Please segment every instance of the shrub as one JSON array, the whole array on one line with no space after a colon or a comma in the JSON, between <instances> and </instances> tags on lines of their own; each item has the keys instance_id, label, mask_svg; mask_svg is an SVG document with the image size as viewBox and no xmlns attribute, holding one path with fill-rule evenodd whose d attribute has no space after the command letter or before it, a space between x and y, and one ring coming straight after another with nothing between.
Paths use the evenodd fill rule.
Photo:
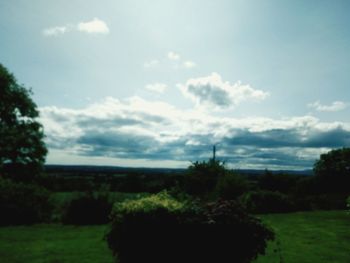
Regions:
<instances>
[{"instance_id":1,"label":"shrub","mask_svg":"<svg viewBox=\"0 0 350 263\"><path fill-rule=\"evenodd\" d=\"M281 213L293 211L295 210L294 205L288 196L284 194L278 192L266 191L252 191L247 193L242 196L240 201L247 210L253 213Z\"/></svg>"},{"instance_id":2,"label":"shrub","mask_svg":"<svg viewBox=\"0 0 350 263\"><path fill-rule=\"evenodd\" d=\"M216 186L215 193L215 195L219 198L227 200L233 200L240 196L241 195L249 189L249 186L246 179L245 179L239 175L232 172L227 172L226 174L220 177Z\"/></svg>"},{"instance_id":3,"label":"shrub","mask_svg":"<svg viewBox=\"0 0 350 263\"><path fill-rule=\"evenodd\" d=\"M260 189L270 191L277 191L285 194L290 193L295 190L296 183L297 183L300 178L300 176L287 174L274 174L266 169L265 173L258 178L258 185Z\"/></svg>"},{"instance_id":4,"label":"shrub","mask_svg":"<svg viewBox=\"0 0 350 263\"><path fill-rule=\"evenodd\" d=\"M62 218L62 223L67 224L80 225L84 225L105 224L109 222L109 215L112 208L112 204L109 200L108 194L102 193L97 193L89 192L81 195L71 200L66 206L63 213Z\"/></svg>"},{"instance_id":5,"label":"shrub","mask_svg":"<svg viewBox=\"0 0 350 263\"><path fill-rule=\"evenodd\" d=\"M346 201L347 205L347 207L350 211L350 195L347 199L347 203Z\"/></svg>"},{"instance_id":6,"label":"shrub","mask_svg":"<svg viewBox=\"0 0 350 263\"><path fill-rule=\"evenodd\" d=\"M189 194L202 197L206 196L214 190L217 184L219 178L224 175L227 171L223 163L212 159L208 161L199 162L195 162L190 166L188 168L187 173L185 179L185 191Z\"/></svg>"},{"instance_id":7,"label":"shrub","mask_svg":"<svg viewBox=\"0 0 350 263\"><path fill-rule=\"evenodd\" d=\"M0 225L9 225L32 224L46 221L49 219L52 208L50 201L50 193L45 188L32 184L16 183L10 180L0 178Z\"/></svg>"},{"instance_id":8,"label":"shrub","mask_svg":"<svg viewBox=\"0 0 350 263\"><path fill-rule=\"evenodd\" d=\"M203 206L194 202L179 202L164 192L159 194L131 201L127 201L114 205L112 215L113 221L109 232L106 237L109 246L121 263L150 262L154 263L167 262L227 262L229 258L234 262L249 262L265 250L267 241L273 238L273 233L261 224L259 220L248 215L235 201L221 201Z\"/></svg>"}]
</instances>

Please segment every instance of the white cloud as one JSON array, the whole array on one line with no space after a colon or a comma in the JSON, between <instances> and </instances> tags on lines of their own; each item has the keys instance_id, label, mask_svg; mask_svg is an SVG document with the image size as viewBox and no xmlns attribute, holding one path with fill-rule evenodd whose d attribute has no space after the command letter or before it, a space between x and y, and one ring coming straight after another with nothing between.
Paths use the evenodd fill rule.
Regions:
<instances>
[{"instance_id":1,"label":"white cloud","mask_svg":"<svg viewBox=\"0 0 350 263\"><path fill-rule=\"evenodd\" d=\"M330 105L323 105L318 101L308 104L308 107L311 108L315 109L316 111L325 112L334 112L343 110L347 108L348 104L344 102L340 101L335 101Z\"/></svg>"},{"instance_id":2,"label":"white cloud","mask_svg":"<svg viewBox=\"0 0 350 263\"><path fill-rule=\"evenodd\" d=\"M143 66L145 67L143 68L153 68L160 64L159 60L155 59L154 59L146 62L145 62Z\"/></svg>"},{"instance_id":3,"label":"white cloud","mask_svg":"<svg viewBox=\"0 0 350 263\"><path fill-rule=\"evenodd\" d=\"M76 25L66 24L68 25L63 26L59 26L48 28L43 30L43 35L46 36L50 37L55 36L62 35L68 32L74 31L78 31L90 34L108 34L110 30L105 22L97 18L94 18L93 20L86 22L81 22Z\"/></svg>"},{"instance_id":4,"label":"white cloud","mask_svg":"<svg viewBox=\"0 0 350 263\"><path fill-rule=\"evenodd\" d=\"M311 167L314 161L320 153L336 147L341 147L350 143L350 123L322 122L313 116L304 116L280 119L264 118L246 118L218 117L209 113L205 113L195 110L183 110L166 103L158 101L148 101L138 97L121 100L110 97L82 109L69 109L53 107L46 107L40 108L40 120L45 129L46 141L51 153L56 152L63 154L62 159L69 156L76 160L82 157L86 160L91 157L90 161L97 160L95 164L104 162L95 158L108 158L112 161L119 160L119 164L123 164L123 160L133 160L133 165L144 163L149 160L148 165L155 166L163 161L170 161L186 166L190 160L206 159L210 157L212 144L219 142L219 157L229 161L234 167L249 168L302 168ZM53 156L49 155L49 160L53 160Z\"/></svg>"},{"instance_id":5,"label":"white cloud","mask_svg":"<svg viewBox=\"0 0 350 263\"><path fill-rule=\"evenodd\" d=\"M152 84L147 84L145 87L147 90L159 93L163 93L167 88L167 85L163 83L154 83Z\"/></svg>"},{"instance_id":6,"label":"white cloud","mask_svg":"<svg viewBox=\"0 0 350 263\"><path fill-rule=\"evenodd\" d=\"M57 26L59 27L54 27L45 29L43 30L43 34L46 36L56 36L61 35L67 32L68 31L66 26Z\"/></svg>"},{"instance_id":7,"label":"white cloud","mask_svg":"<svg viewBox=\"0 0 350 263\"><path fill-rule=\"evenodd\" d=\"M168 58L171 60L175 61L180 59L180 55L172 51L168 52Z\"/></svg>"},{"instance_id":8,"label":"white cloud","mask_svg":"<svg viewBox=\"0 0 350 263\"><path fill-rule=\"evenodd\" d=\"M216 73L212 73L212 74L206 77L190 79L187 81L185 85L179 84L178 85L184 96L189 98L195 102L197 106L207 106L214 107L214 109L223 109L233 107L239 104L244 101L251 100L263 100L270 94L261 90L254 89L248 85L244 85L239 82L232 84L223 81L220 75Z\"/></svg>"},{"instance_id":9,"label":"white cloud","mask_svg":"<svg viewBox=\"0 0 350 263\"><path fill-rule=\"evenodd\" d=\"M189 61L185 61L183 64L184 67L189 69L195 67L196 65L196 63L192 61L188 60Z\"/></svg>"},{"instance_id":10,"label":"white cloud","mask_svg":"<svg viewBox=\"0 0 350 263\"><path fill-rule=\"evenodd\" d=\"M108 34L110 30L105 22L97 18L94 18L93 20L86 22L80 22L77 26L78 31L80 31L93 34Z\"/></svg>"}]
</instances>

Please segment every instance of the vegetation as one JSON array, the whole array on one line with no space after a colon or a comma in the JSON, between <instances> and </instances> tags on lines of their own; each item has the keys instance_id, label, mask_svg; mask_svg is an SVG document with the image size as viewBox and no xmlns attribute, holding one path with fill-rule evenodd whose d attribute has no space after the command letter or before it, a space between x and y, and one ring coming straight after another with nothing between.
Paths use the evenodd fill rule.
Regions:
<instances>
[{"instance_id":1,"label":"vegetation","mask_svg":"<svg viewBox=\"0 0 350 263\"><path fill-rule=\"evenodd\" d=\"M113 220L111 229L107 235L108 244L121 263L131 263L144 261L149 262L226 262L228 258L236 262L249 262L260 253L264 253L268 240L274 239L273 233L268 229L257 219L247 214L237 202L231 201L219 201L202 205L190 201L186 203L180 202L163 192L159 194L131 201L127 201L115 205L112 212Z\"/></svg>"},{"instance_id":2,"label":"vegetation","mask_svg":"<svg viewBox=\"0 0 350 263\"><path fill-rule=\"evenodd\" d=\"M343 148L339 149L336 149L329 152L321 155L319 160L315 162L314 167L314 173L315 173L318 185L318 188L328 192L339 193L349 193L350 175L350 148Z\"/></svg>"},{"instance_id":3,"label":"vegetation","mask_svg":"<svg viewBox=\"0 0 350 263\"><path fill-rule=\"evenodd\" d=\"M17 183L7 179L0 179L0 225L10 225L31 224L41 222L48 221L50 217L52 209L52 205L50 202L50 193L45 189L39 186L32 184Z\"/></svg>"},{"instance_id":4,"label":"vegetation","mask_svg":"<svg viewBox=\"0 0 350 263\"><path fill-rule=\"evenodd\" d=\"M13 179L29 181L38 174L41 169L44 162L47 150L43 141L44 134L42 126L36 119L39 114L36 105L30 97L31 91L17 83L16 79L4 66L0 64L0 153L0 175L10 176Z\"/></svg>"},{"instance_id":5,"label":"vegetation","mask_svg":"<svg viewBox=\"0 0 350 263\"><path fill-rule=\"evenodd\" d=\"M86 225L105 224L109 222L109 214L111 213L112 205L107 192L87 192L89 193L84 193L77 197L71 200L67 205L63 211L62 219L62 223L66 224L81 225Z\"/></svg>"},{"instance_id":6,"label":"vegetation","mask_svg":"<svg viewBox=\"0 0 350 263\"><path fill-rule=\"evenodd\" d=\"M284 214L261 215L262 220L273 228L276 233L276 240L269 243L266 254L258 257L255 263L272 263L276 262L293 263L327 263L331 262L338 263L350 262L350 256L348 252L350 245L350 234L349 229L350 225L349 214L343 211L315 211ZM1 262L8 263L51 263L56 262L73 263L77 262L88 263L98 262L109 263L115 262L103 238L108 226L68 226L51 224L47 225L0 227L0 254Z\"/></svg>"},{"instance_id":7,"label":"vegetation","mask_svg":"<svg viewBox=\"0 0 350 263\"><path fill-rule=\"evenodd\" d=\"M262 191L253 191L245 193L241 198L242 205L250 212L255 213L283 213L290 212L295 210L295 206L288 196L284 194L277 192L270 191L266 191L260 190Z\"/></svg>"},{"instance_id":8,"label":"vegetation","mask_svg":"<svg viewBox=\"0 0 350 263\"><path fill-rule=\"evenodd\" d=\"M55 225L52 224L48 225L21 226L11 227L0 227L0 258L2 263L76 263L113 263L113 258L103 237L106 230L106 226L77 226Z\"/></svg>"},{"instance_id":9,"label":"vegetation","mask_svg":"<svg viewBox=\"0 0 350 263\"><path fill-rule=\"evenodd\" d=\"M341 263L350 262L350 256L349 252L350 242L350 222L348 213L343 210L341 211L323 211L303 212L284 214L274 214L261 216L264 222L270 225L274 230L276 234L276 240L270 243L265 256L259 256L255 263L269 263L273 262L296 263L294 262L303 263Z\"/></svg>"}]
</instances>

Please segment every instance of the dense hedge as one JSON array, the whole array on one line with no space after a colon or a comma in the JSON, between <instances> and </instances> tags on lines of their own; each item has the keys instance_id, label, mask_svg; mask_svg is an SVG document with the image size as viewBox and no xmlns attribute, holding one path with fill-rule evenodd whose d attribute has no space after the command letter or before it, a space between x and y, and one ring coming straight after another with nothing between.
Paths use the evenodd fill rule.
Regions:
<instances>
[{"instance_id":1,"label":"dense hedge","mask_svg":"<svg viewBox=\"0 0 350 263\"><path fill-rule=\"evenodd\" d=\"M234 201L220 201L204 205L200 205L193 202L180 202L172 198L166 192L151 196L114 205L112 215L113 219L110 231L106 236L109 246L121 263L150 262L154 263L167 262L171 263L186 262L249 262L260 253L264 253L268 239L273 239L273 233L268 229L257 219L249 215Z\"/></svg>"},{"instance_id":2,"label":"dense hedge","mask_svg":"<svg viewBox=\"0 0 350 263\"><path fill-rule=\"evenodd\" d=\"M0 225L11 225L30 224L48 221L52 210L52 206L50 202L50 193L45 188L32 184L17 183L10 180L0 178Z\"/></svg>"},{"instance_id":3,"label":"dense hedge","mask_svg":"<svg viewBox=\"0 0 350 263\"><path fill-rule=\"evenodd\" d=\"M291 201L290 197L286 195L279 192L269 191L252 191L244 194L240 199L242 204L249 212L256 213L283 213L288 212L295 211L295 204Z\"/></svg>"},{"instance_id":4,"label":"dense hedge","mask_svg":"<svg viewBox=\"0 0 350 263\"><path fill-rule=\"evenodd\" d=\"M103 193L97 193L89 192L80 195L69 202L64 209L62 217L62 223L67 224L80 225L84 225L105 224L109 222L109 215L112 209L112 204L107 194Z\"/></svg>"}]
</instances>

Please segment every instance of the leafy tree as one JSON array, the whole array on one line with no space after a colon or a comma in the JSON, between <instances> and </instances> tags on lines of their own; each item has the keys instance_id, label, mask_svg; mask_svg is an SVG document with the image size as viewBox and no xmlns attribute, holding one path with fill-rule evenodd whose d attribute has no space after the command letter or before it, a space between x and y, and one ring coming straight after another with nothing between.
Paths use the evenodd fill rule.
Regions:
<instances>
[{"instance_id":1,"label":"leafy tree","mask_svg":"<svg viewBox=\"0 0 350 263\"><path fill-rule=\"evenodd\" d=\"M332 192L349 192L350 174L350 148L333 149L327 153L321 155L319 160L315 162L314 167L314 172L320 186L318 186L324 190Z\"/></svg>"},{"instance_id":2,"label":"leafy tree","mask_svg":"<svg viewBox=\"0 0 350 263\"><path fill-rule=\"evenodd\" d=\"M217 184L220 177L224 176L227 170L222 162L215 160L211 159L208 161L203 161L201 162L197 161L193 163L188 168L185 180L185 191L190 194L200 196L204 196L212 192L215 188Z\"/></svg>"},{"instance_id":3,"label":"leafy tree","mask_svg":"<svg viewBox=\"0 0 350 263\"><path fill-rule=\"evenodd\" d=\"M46 147L43 141L44 134L42 125L36 119L39 114L37 107L31 98L32 92L19 84L14 76L0 63L0 154L0 175L4 175L19 180L31 180L40 170L44 162L47 151Z\"/></svg>"},{"instance_id":4,"label":"leafy tree","mask_svg":"<svg viewBox=\"0 0 350 263\"><path fill-rule=\"evenodd\" d=\"M325 154L321 154L320 158L314 165L314 169L315 175L323 177L339 177L350 176L350 148L344 148L332 150Z\"/></svg>"}]
</instances>

